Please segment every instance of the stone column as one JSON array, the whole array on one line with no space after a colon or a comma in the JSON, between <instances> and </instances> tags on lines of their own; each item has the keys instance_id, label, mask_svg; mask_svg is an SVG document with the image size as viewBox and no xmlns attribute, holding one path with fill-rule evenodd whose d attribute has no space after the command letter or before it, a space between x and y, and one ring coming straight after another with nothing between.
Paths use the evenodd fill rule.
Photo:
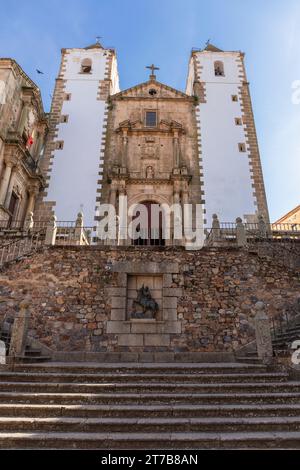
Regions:
<instances>
[{"instance_id":1,"label":"stone column","mask_svg":"<svg viewBox=\"0 0 300 470\"><path fill-rule=\"evenodd\" d=\"M180 194L179 190L175 189L174 188L173 200L174 204L180 204Z\"/></svg>"},{"instance_id":2,"label":"stone column","mask_svg":"<svg viewBox=\"0 0 300 470\"><path fill-rule=\"evenodd\" d=\"M22 109L19 121L17 130L20 135L23 133L26 121L28 117L29 109L29 103L25 102Z\"/></svg>"},{"instance_id":3,"label":"stone column","mask_svg":"<svg viewBox=\"0 0 300 470\"><path fill-rule=\"evenodd\" d=\"M43 145L43 141L44 137L40 135L38 139L38 140L36 147L35 154L35 158L37 161L40 157L41 152Z\"/></svg>"},{"instance_id":4,"label":"stone column","mask_svg":"<svg viewBox=\"0 0 300 470\"><path fill-rule=\"evenodd\" d=\"M177 246L183 245L182 244L182 222L183 218L182 214L182 208L180 205L180 184L177 183L180 183L175 181L174 184L173 203L176 209L175 210L173 216L173 244ZM181 210L181 211L180 215L176 213L177 209L180 206ZM175 238L175 235L179 236L180 233L180 238Z\"/></svg>"},{"instance_id":5,"label":"stone column","mask_svg":"<svg viewBox=\"0 0 300 470\"><path fill-rule=\"evenodd\" d=\"M124 168L126 167L127 163L127 158L128 142L127 129L123 129L122 141L123 147L122 145L121 163L121 167Z\"/></svg>"},{"instance_id":6,"label":"stone column","mask_svg":"<svg viewBox=\"0 0 300 470\"><path fill-rule=\"evenodd\" d=\"M40 123L38 126L38 136L35 147L34 156L35 160L39 160L41 152L42 149L45 141L46 135L46 127L47 127L45 123Z\"/></svg>"},{"instance_id":7,"label":"stone column","mask_svg":"<svg viewBox=\"0 0 300 470\"><path fill-rule=\"evenodd\" d=\"M185 207L189 202L188 190L184 190L182 193L182 209L184 226L183 229L184 229L184 233L183 233L186 240L186 243L189 243L189 240L185 237L186 233L189 233L192 227L192 220L190 216L189 212Z\"/></svg>"},{"instance_id":8,"label":"stone column","mask_svg":"<svg viewBox=\"0 0 300 470\"><path fill-rule=\"evenodd\" d=\"M46 232L45 241L45 245L55 245L56 239L57 227L56 223L57 219L55 215L53 215L47 225Z\"/></svg>"},{"instance_id":9,"label":"stone column","mask_svg":"<svg viewBox=\"0 0 300 470\"><path fill-rule=\"evenodd\" d=\"M30 313L29 306L30 308L31 298L28 296L26 296L19 306L20 310L14 321L12 328L12 332L10 344L9 355L11 359L15 358L17 356L22 356L25 351L27 335L29 326Z\"/></svg>"},{"instance_id":10,"label":"stone column","mask_svg":"<svg viewBox=\"0 0 300 470\"><path fill-rule=\"evenodd\" d=\"M36 197L38 194L39 190L37 187L33 186L28 188L29 197L26 210L25 221L31 212L33 214Z\"/></svg>"},{"instance_id":11,"label":"stone column","mask_svg":"<svg viewBox=\"0 0 300 470\"><path fill-rule=\"evenodd\" d=\"M180 164L180 154L179 143L179 139L178 132L176 131L174 131L173 144L174 162L174 168L179 168Z\"/></svg>"},{"instance_id":12,"label":"stone column","mask_svg":"<svg viewBox=\"0 0 300 470\"><path fill-rule=\"evenodd\" d=\"M13 167L11 173L9 184L7 189L6 196L4 203L4 205L7 209L8 208L10 201L13 188L14 182L15 167Z\"/></svg>"},{"instance_id":13,"label":"stone column","mask_svg":"<svg viewBox=\"0 0 300 470\"><path fill-rule=\"evenodd\" d=\"M6 363L6 346L4 342L2 341L0 341L0 365L5 365Z\"/></svg>"},{"instance_id":14,"label":"stone column","mask_svg":"<svg viewBox=\"0 0 300 470\"><path fill-rule=\"evenodd\" d=\"M110 204L115 207L116 205L116 200L117 190L114 184L112 183L111 185L109 201Z\"/></svg>"},{"instance_id":15,"label":"stone column","mask_svg":"<svg viewBox=\"0 0 300 470\"><path fill-rule=\"evenodd\" d=\"M238 247L243 247L247 245L247 240L245 227L243 223L242 224L242 219L238 217L236 220L236 240Z\"/></svg>"},{"instance_id":16,"label":"stone column","mask_svg":"<svg viewBox=\"0 0 300 470\"><path fill-rule=\"evenodd\" d=\"M5 203L6 198L10 181L12 172L13 164L12 162L8 161L7 163L6 161L6 166L4 172L3 178L1 182L0 193L0 205L4 205Z\"/></svg>"},{"instance_id":17,"label":"stone column","mask_svg":"<svg viewBox=\"0 0 300 470\"><path fill-rule=\"evenodd\" d=\"M119 193L118 216L118 245L123 246L131 243L128 237L128 213L127 196L125 182L124 182L119 189Z\"/></svg>"},{"instance_id":18,"label":"stone column","mask_svg":"<svg viewBox=\"0 0 300 470\"><path fill-rule=\"evenodd\" d=\"M255 331L257 350L258 357L266 364L272 363L273 357L273 350L271 332L270 322L265 310L265 304L262 302L257 302L255 306L255 311L257 312L255 316Z\"/></svg>"}]
</instances>

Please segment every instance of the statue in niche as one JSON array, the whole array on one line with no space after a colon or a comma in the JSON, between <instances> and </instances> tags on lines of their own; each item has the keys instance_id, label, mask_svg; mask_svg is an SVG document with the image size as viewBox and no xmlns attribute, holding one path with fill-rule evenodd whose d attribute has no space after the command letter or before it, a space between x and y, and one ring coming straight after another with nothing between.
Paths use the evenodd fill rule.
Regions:
<instances>
[{"instance_id":1,"label":"statue in niche","mask_svg":"<svg viewBox=\"0 0 300 470\"><path fill-rule=\"evenodd\" d=\"M152 166L148 166L146 170L146 178L149 179L153 179L154 177L154 171Z\"/></svg>"},{"instance_id":2,"label":"statue in niche","mask_svg":"<svg viewBox=\"0 0 300 470\"><path fill-rule=\"evenodd\" d=\"M157 302L152 298L149 287L143 285L140 289L137 290L137 299L133 301L132 307L132 311L129 318L136 319L155 319L157 313L159 309Z\"/></svg>"}]
</instances>

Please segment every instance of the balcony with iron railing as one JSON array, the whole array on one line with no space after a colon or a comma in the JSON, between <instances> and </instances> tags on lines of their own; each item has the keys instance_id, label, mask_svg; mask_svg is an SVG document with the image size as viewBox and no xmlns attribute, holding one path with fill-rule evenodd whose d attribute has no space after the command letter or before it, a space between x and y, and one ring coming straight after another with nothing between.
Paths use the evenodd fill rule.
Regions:
<instances>
[{"instance_id":1,"label":"balcony with iron railing","mask_svg":"<svg viewBox=\"0 0 300 470\"><path fill-rule=\"evenodd\" d=\"M34 158L34 157L27 146L22 136L18 132L14 131L10 131L7 136L6 143L12 145L16 145L22 153L22 157L21 162L30 174L35 175L42 177L42 174L40 170L39 163L39 158Z\"/></svg>"}]
</instances>

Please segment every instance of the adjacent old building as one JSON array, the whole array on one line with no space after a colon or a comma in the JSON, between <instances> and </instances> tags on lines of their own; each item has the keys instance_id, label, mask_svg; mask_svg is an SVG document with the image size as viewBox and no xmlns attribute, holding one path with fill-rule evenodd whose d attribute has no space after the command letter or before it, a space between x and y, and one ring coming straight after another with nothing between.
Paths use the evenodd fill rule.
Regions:
<instances>
[{"instance_id":1,"label":"adjacent old building","mask_svg":"<svg viewBox=\"0 0 300 470\"><path fill-rule=\"evenodd\" d=\"M300 225L300 205L297 205L296 207L281 217L275 222L274 221L274 225L279 224L288 224L293 226L291 227L297 229Z\"/></svg>"},{"instance_id":2,"label":"adjacent old building","mask_svg":"<svg viewBox=\"0 0 300 470\"><path fill-rule=\"evenodd\" d=\"M27 217L33 212L37 196L43 189L45 185L45 179L40 168L40 163L47 131L47 117L44 112L40 91L34 82L29 78L18 64L13 59L0 59L0 217L2 226L9 226L13 224L23 225Z\"/></svg>"}]
</instances>

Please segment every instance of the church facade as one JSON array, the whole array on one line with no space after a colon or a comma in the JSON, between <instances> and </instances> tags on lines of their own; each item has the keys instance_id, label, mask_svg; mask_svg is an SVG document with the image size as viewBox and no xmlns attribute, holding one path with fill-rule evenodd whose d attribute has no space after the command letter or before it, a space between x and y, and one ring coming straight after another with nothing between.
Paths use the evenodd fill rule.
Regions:
<instances>
[{"instance_id":1,"label":"church facade","mask_svg":"<svg viewBox=\"0 0 300 470\"><path fill-rule=\"evenodd\" d=\"M74 220L79 211L84 212L84 224L96 230L101 221L103 204L110 204L115 207L119 225L121 207L125 198L127 209L141 204L147 209L148 231L141 244L185 244L184 235L175 237L176 221L191 227L210 227L213 214L217 214L221 222L234 222L238 216L246 222L256 222L259 215L269 220L264 184L250 96L244 65L244 54L240 52L224 52L209 44L204 50L192 50L189 65L186 89L184 93L158 81L153 66L148 81L120 92L116 54L114 50L104 48L99 42L84 49L63 49L61 66L54 93L50 119L50 128L42 164L49 183L36 204L35 219L48 219L54 212L59 221ZM150 208L154 205L165 208L181 207L182 211L176 219L175 212L169 222L169 240L163 240L161 219L153 223ZM198 207L199 212L184 213L187 204ZM126 225L137 215L128 209ZM123 236L120 244L132 244L129 231L128 238Z\"/></svg>"}]
</instances>

